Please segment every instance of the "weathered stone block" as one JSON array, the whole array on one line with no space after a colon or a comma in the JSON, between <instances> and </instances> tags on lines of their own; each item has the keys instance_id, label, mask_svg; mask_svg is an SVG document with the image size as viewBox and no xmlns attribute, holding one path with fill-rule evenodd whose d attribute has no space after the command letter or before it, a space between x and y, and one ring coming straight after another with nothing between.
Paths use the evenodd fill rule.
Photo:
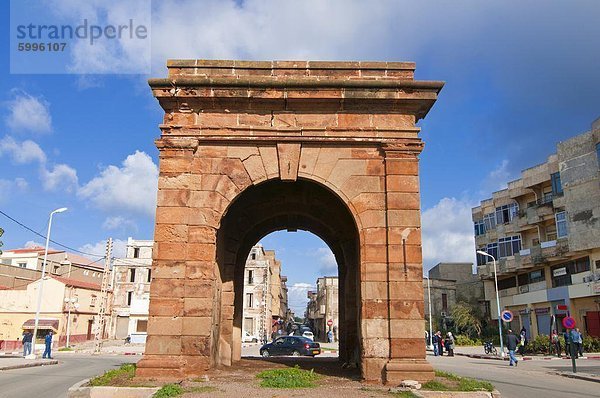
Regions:
<instances>
[{"instance_id":1,"label":"weathered stone block","mask_svg":"<svg viewBox=\"0 0 600 398\"><path fill-rule=\"evenodd\" d=\"M187 316L183 318L183 322L181 332L183 335L200 336L210 336L210 334L212 323L212 317L193 317Z\"/></svg>"},{"instance_id":2,"label":"weathered stone block","mask_svg":"<svg viewBox=\"0 0 600 398\"><path fill-rule=\"evenodd\" d=\"M182 330L182 318L177 316L168 317L160 316L150 316L148 320L148 333L157 336L165 335L172 336L176 336L181 334Z\"/></svg>"}]
</instances>

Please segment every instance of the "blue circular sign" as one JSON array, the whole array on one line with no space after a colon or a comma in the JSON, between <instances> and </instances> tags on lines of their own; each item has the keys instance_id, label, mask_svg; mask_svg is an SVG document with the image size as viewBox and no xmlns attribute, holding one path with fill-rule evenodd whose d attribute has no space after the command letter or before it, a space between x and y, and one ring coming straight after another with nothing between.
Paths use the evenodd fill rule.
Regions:
<instances>
[{"instance_id":1,"label":"blue circular sign","mask_svg":"<svg viewBox=\"0 0 600 398\"><path fill-rule=\"evenodd\" d=\"M509 310L504 310L501 314L501 318L506 322L511 322L513 319L513 313Z\"/></svg>"}]
</instances>

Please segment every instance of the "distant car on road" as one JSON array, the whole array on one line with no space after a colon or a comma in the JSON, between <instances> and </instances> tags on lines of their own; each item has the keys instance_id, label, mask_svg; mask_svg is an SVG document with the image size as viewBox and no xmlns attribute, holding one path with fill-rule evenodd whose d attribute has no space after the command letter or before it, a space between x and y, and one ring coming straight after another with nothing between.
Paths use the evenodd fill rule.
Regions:
<instances>
[{"instance_id":1,"label":"distant car on road","mask_svg":"<svg viewBox=\"0 0 600 398\"><path fill-rule=\"evenodd\" d=\"M255 343L258 342L259 338L255 336L250 334L245 330L243 331L242 342L246 343L249 342Z\"/></svg>"},{"instance_id":2,"label":"distant car on road","mask_svg":"<svg viewBox=\"0 0 600 398\"><path fill-rule=\"evenodd\" d=\"M310 331L304 331L301 336L311 340L312 341L314 341L314 334Z\"/></svg>"},{"instance_id":3,"label":"distant car on road","mask_svg":"<svg viewBox=\"0 0 600 398\"><path fill-rule=\"evenodd\" d=\"M282 355L301 356L315 356L321 353L320 345L305 337L297 336L285 336L278 338L272 342L264 345L260 348L260 355L266 357Z\"/></svg>"}]
</instances>

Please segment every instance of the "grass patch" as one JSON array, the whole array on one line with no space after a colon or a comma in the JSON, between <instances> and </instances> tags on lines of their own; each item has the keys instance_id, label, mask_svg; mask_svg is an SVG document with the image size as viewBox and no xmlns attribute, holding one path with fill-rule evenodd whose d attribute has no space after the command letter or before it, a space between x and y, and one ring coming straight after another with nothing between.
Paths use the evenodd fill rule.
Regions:
<instances>
[{"instance_id":1,"label":"grass patch","mask_svg":"<svg viewBox=\"0 0 600 398\"><path fill-rule=\"evenodd\" d=\"M492 392L494 388L492 384L486 381L481 381L465 377L461 377L448 372L439 371L435 370L435 379L422 385L422 389L433 391L460 391L464 392L485 391Z\"/></svg>"},{"instance_id":2,"label":"grass patch","mask_svg":"<svg viewBox=\"0 0 600 398\"><path fill-rule=\"evenodd\" d=\"M120 368L111 370L106 372L102 375L94 378L90 380L89 384L92 386L103 386L118 385L126 381L131 380L135 375L136 364L123 364Z\"/></svg>"},{"instance_id":3,"label":"grass patch","mask_svg":"<svg viewBox=\"0 0 600 398\"><path fill-rule=\"evenodd\" d=\"M402 391L400 392L392 393L393 396L399 398L418 398L418 396L412 392L410 391Z\"/></svg>"},{"instance_id":4,"label":"grass patch","mask_svg":"<svg viewBox=\"0 0 600 398\"><path fill-rule=\"evenodd\" d=\"M259 386L266 388L279 388L284 389L307 388L316 387L316 381L318 380L319 376L312 371L314 370L309 371L300 369L297 365L293 368L265 370L257 374L257 378L262 379Z\"/></svg>"},{"instance_id":5,"label":"grass patch","mask_svg":"<svg viewBox=\"0 0 600 398\"><path fill-rule=\"evenodd\" d=\"M59 352L70 351L74 351L74 349L70 347L62 347L58 349Z\"/></svg>"},{"instance_id":6,"label":"grass patch","mask_svg":"<svg viewBox=\"0 0 600 398\"><path fill-rule=\"evenodd\" d=\"M167 398L176 397L186 392L185 389L178 384L167 384L163 386L153 395L153 398Z\"/></svg>"},{"instance_id":7,"label":"grass patch","mask_svg":"<svg viewBox=\"0 0 600 398\"><path fill-rule=\"evenodd\" d=\"M190 387L185 389L186 394L187 393L206 393L219 391L219 389L215 387L211 386L197 386L195 387Z\"/></svg>"}]
</instances>

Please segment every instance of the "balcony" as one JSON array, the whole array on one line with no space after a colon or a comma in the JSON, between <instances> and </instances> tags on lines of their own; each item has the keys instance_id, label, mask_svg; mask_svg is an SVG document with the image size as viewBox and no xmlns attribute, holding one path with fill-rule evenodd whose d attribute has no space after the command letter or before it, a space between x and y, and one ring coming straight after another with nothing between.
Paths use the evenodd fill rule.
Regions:
<instances>
[{"instance_id":1,"label":"balcony","mask_svg":"<svg viewBox=\"0 0 600 398\"><path fill-rule=\"evenodd\" d=\"M544 242L531 248L531 253L530 257L532 263L536 265L545 263L556 260L569 259L566 255L569 251L568 239L559 239L561 240L556 240Z\"/></svg>"}]
</instances>

